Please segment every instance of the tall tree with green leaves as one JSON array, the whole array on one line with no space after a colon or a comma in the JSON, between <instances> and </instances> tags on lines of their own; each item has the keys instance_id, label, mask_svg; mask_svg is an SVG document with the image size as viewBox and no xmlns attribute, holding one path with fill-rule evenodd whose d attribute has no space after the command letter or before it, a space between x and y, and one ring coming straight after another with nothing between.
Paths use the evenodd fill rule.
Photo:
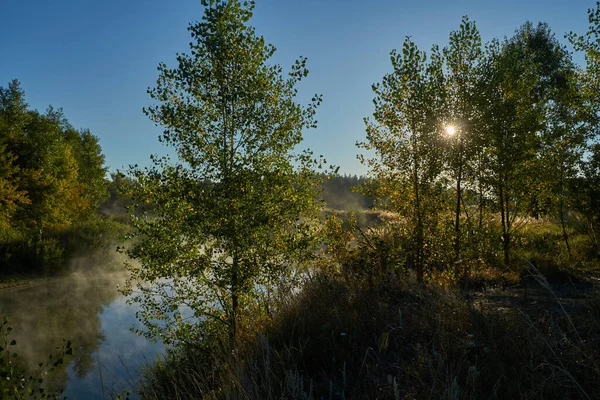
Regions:
<instances>
[{"instance_id":1,"label":"tall tree with green leaves","mask_svg":"<svg viewBox=\"0 0 600 400\"><path fill-rule=\"evenodd\" d=\"M543 187L547 190L547 202L550 214L557 216L561 226L563 239L570 258L572 253L567 230L567 222L568 212L572 207L572 196L569 192L569 182L577 178L581 171L580 165L587 147L587 141L597 133L597 116L590 101L579 72L565 52L563 57L557 57L557 61L561 63L556 69L555 77L556 81L549 94L550 101L547 102L546 121L540 153L541 162L545 165L544 172L545 183Z\"/></svg>"},{"instance_id":2,"label":"tall tree with green leaves","mask_svg":"<svg viewBox=\"0 0 600 400\"><path fill-rule=\"evenodd\" d=\"M295 102L297 83L308 74L304 57L296 61L286 78L280 66L268 64L275 51L248 23L254 10L254 2L233 0L213 1L203 0L205 10L202 20L189 26L192 39L189 53L178 54L175 69L160 63L157 85L148 92L157 103L145 109L149 118L164 129L160 140L176 150L178 161L172 162L165 158L154 158L154 166L145 170L135 169L131 172L141 186L134 196L135 204L151 204L151 211L146 215L132 216L136 231L134 244L128 249L128 255L139 263L128 265L133 275L129 287L132 300L141 303L140 318L147 328L146 334L167 342L191 340L210 329L220 330L229 337L230 346L235 347L245 310L255 304L261 292L295 271L314 254L316 220L320 206L316 199L319 177L313 172L317 162L309 152L297 154L293 149L302 141L302 130L316 126L315 111L322 98L315 96L307 107ZM181 307L187 307L189 318L180 318ZM139 291L132 291L135 282L139 282Z\"/></svg>"},{"instance_id":3,"label":"tall tree with green leaves","mask_svg":"<svg viewBox=\"0 0 600 400\"><path fill-rule=\"evenodd\" d=\"M21 86L19 81L15 79L9 83L8 88L0 87L0 112L4 121L2 125L2 137L6 142L10 142L13 146L11 149L14 154L15 143L22 139L25 134L24 130L29 120L28 109L28 105L25 101L25 94Z\"/></svg>"},{"instance_id":4,"label":"tall tree with green leaves","mask_svg":"<svg viewBox=\"0 0 600 400\"><path fill-rule=\"evenodd\" d=\"M596 2L596 8L588 8L588 18L589 24L587 32L582 35L572 32L568 34L567 38L577 52L583 53L585 60L585 68L580 75L581 85L578 89L578 97L585 99L584 103L587 115L592 117L586 120L592 122L586 133L584 154L579 161L579 175L571 180L569 188L572 195L568 198L573 201L574 207L585 226L591 241L597 252L600 252L600 219L599 206L600 192L599 188L600 178L600 74L600 2Z\"/></svg>"},{"instance_id":5,"label":"tall tree with green leaves","mask_svg":"<svg viewBox=\"0 0 600 400\"><path fill-rule=\"evenodd\" d=\"M14 215L19 207L31 203L27 191L23 188L22 173L19 163L19 156L22 149L25 135L25 128L30 120L27 110L28 105L25 101L25 95L18 80L12 80L6 88L0 86L0 206L0 228L7 230Z\"/></svg>"},{"instance_id":6,"label":"tall tree with green leaves","mask_svg":"<svg viewBox=\"0 0 600 400\"><path fill-rule=\"evenodd\" d=\"M477 157L481 147L476 139L477 128L476 123L478 115L477 99L479 99L480 61L483 56L481 38L475 23L464 16L459 29L450 33L449 44L444 50L444 54L446 66L447 100L447 132L450 137L449 165L456 187L456 192L454 222L454 257L455 273L458 274L461 260L461 213L463 201L463 193L466 183L474 184L476 178L475 173ZM473 189L478 189L475 184Z\"/></svg>"},{"instance_id":7,"label":"tall tree with green leaves","mask_svg":"<svg viewBox=\"0 0 600 400\"><path fill-rule=\"evenodd\" d=\"M541 156L544 137L543 133L547 130L549 105L554 102L553 94L562 80L561 69L564 64L565 52L546 25L525 23L513 37L502 42L494 41L488 45L485 64L483 68L485 83L482 87L486 101L482 108L485 125L485 138L488 144L486 151L489 155L487 183L495 198L496 208L500 215L504 258L505 265L509 265L514 234L523 226L543 195L545 165Z\"/></svg>"},{"instance_id":8,"label":"tall tree with green leaves","mask_svg":"<svg viewBox=\"0 0 600 400\"><path fill-rule=\"evenodd\" d=\"M82 196L85 201L88 212L92 213L96 211L100 202L109 197L108 187L108 183L106 179L107 169L104 164L105 158L102 152L98 137L94 135L87 129L77 130L68 125L63 134L67 142L73 149L78 168L78 181L83 187L83 191Z\"/></svg>"},{"instance_id":9,"label":"tall tree with green leaves","mask_svg":"<svg viewBox=\"0 0 600 400\"><path fill-rule=\"evenodd\" d=\"M426 266L430 260L431 241L435 236L442 188L441 179L443 149L441 131L444 127L445 89L442 54L434 46L431 59L428 63L426 55L407 37L400 52L392 51L390 55L393 71L385 75L381 83L373 85L375 110L372 120L366 119L367 141L357 146L376 152L374 158L360 160L369 167L371 175L378 180L377 196L386 199L383 206L398 214L408 222L409 247L407 262L408 266L415 269L419 280L423 279Z\"/></svg>"},{"instance_id":10,"label":"tall tree with green leaves","mask_svg":"<svg viewBox=\"0 0 600 400\"><path fill-rule=\"evenodd\" d=\"M36 112L30 112L31 118L27 126L27 134L24 140L24 149L21 153L20 158L22 168L28 173L26 187L32 203L23 209L23 218L37 231L38 241L42 240L47 231L59 231L67 228L84 213L88 206L82 197L84 189L83 185L78 181L79 170L73 146L65 141L62 129L62 122L57 119L54 110L50 108L45 116Z\"/></svg>"}]
</instances>

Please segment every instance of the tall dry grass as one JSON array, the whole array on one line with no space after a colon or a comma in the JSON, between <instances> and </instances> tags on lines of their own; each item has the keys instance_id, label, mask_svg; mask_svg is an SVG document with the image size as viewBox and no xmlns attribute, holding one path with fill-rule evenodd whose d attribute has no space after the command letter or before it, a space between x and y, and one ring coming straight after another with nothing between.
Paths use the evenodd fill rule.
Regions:
<instances>
[{"instance_id":1,"label":"tall dry grass","mask_svg":"<svg viewBox=\"0 0 600 400\"><path fill-rule=\"evenodd\" d=\"M217 340L207 338L203 344L173 351L145 372L140 396L147 399L183 399L196 398L219 399L442 399L593 399L600 398L600 327L597 320L598 298L591 297L584 301L586 315L571 315L566 307L556 306L558 312L530 309L520 301L513 307L500 306L491 299L484 307L468 300L458 291L434 285L422 286L409 277L381 282L373 288L359 280L344 279L340 276L318 276L309 281L298 296L279 301L274 317L267 323L248 330L245 341L236 352L231 353ZM539 289L551 292L552 287L538 275ZM559 304L559 296L551 296Z\"/></svg>"}]
</instances>

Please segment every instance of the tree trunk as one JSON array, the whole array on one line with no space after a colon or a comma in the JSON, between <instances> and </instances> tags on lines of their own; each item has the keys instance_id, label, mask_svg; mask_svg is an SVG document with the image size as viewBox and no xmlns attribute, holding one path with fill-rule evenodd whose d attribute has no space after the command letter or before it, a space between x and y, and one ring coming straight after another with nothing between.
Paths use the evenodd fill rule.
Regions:
<instances>
[{"instance_id":1,"label":"tree trunk","mask_svg":"<svg viewBox=\"0 0 600 400\"><path fill-rule=\"evenodd\" d=\"M562 230L563 238L565 242L568 252L569 260L571 260L572 256L568 235L566 229L565 219L564 214L564 194L563 196L564 188L564 169L561 165L560 184L560 190L559 197L560 195L559 207L559 211L560 219Z\"/></svg>"},{"instance_id":2,"label":"tree trunk","mask_svg":"<svg viewBox=\"0 0 600 400\"><path fill-rule=\"evenodd\" d=\"M478 170L478 185L479 209L478 228L481 233L483 226L484 197L483 192L483 170L482 157L479 153Z\"/></svg>"},{"instance_id":3,"label":"tree trunk","mask_svg":"<svg viewBox=\"0 0 600 400\"><path fill-rule=\"evenodd\" d=\"M415 263L417 274L417 278L419 282L422 282L424 277L423 265L423 261L422 257L424 241L423 234L423 225L421 213L420 195L419 191L418 182L418 177L415 170L415 195L416 205L417 225L416 234L417 232L416 251L416 258Z\"/></svg>"},{"instance_id":4,"label":"tree trunk","mask_svg":"<svg viewBox=\"0 0 600 400\"><path fill-rule=\"evenodd\" d=\"M230 345L231 350L235 350L237 347L237 320L239 305L239 300L238 296L239 290L238 264L237 255L234 255L234 259L232 264L231 283L231 294L232 304L230 319L229 335Z\"/></svg>"},{"instance_id":5,"label":"tree trunk","mask_svg":"<svg viewBox=\"0 0 600 400\"><path fill-rule=\"evenodd\" d=\"M503 245L504 259L505 268L508 268L510 259L509 260L510 243L509 218L508 210L507 205L507 201L505 202L504 190L503 185L500 185L499 192L499 199L501 215Z\"/></svg>"},{"instance_id":6,"label":"tree trunk","mask_svg":"<svg viewBox=\"0 0 600 400\"><path fill-rule=\"evenodd\" d=\"M454 269L455 277L459 277L460 269L461 256L460 227L461 199L461 191L462 169L462 157L460 149L459 152L459 157L461 158L459 161L459 167L457 179L457 184L456 188L457 192L456 211L455 216L455 258Z\"/></svg>"},{"instance_id":7,"label":"tree trunk","mask_svg":"<svg viewBox=\"0 0 600 400\"><path fill-rule=\"evenodd\" d=\"M418 168L417 151L416 144L413 143L414 160L413 161L413 185L415 193L415 204L417 221L416 232L417 239L415 249L415 264L417 275L417 280L422 283L424 276L423 256L422 258L424 241L422 216L421 213L421 202L419 188Z\"/></svg>"},{"instance_id":8,"label":"tree trunk","mask_svg":"<svg viewBox=\"0 0 600 400\"><path fill-rule=\"evenodd\" d=\"M569 238L566 230L564 214L563 205L563 201L562 198L560 202L561 204L560 217L562 229L563 236L568 252L569 259L571 259L572 255L571 249L570 247Z\"/></svg>"}]
</instances>

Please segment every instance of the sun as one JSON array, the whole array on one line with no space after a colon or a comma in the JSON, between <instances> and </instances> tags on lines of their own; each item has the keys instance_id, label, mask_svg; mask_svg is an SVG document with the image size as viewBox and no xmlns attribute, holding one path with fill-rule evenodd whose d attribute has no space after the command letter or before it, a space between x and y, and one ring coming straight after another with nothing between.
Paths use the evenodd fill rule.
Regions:
<instances>
[{"instance_id":1,"label":"sun","mask_svg":"<svg viewBox=\"0 0 600 400\"><path fill-rule=\"evenodd\" d=\"M453 126L447 126L446 128L446 132L450 135L454 135L456 131L455 127Z\"/></svg>"}]
</instances>

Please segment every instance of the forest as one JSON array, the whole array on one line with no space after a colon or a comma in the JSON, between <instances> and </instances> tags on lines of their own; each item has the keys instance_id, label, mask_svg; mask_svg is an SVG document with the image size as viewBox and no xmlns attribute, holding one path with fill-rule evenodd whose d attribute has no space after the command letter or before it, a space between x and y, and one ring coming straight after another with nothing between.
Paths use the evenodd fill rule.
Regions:
<instances>
[{"instance_id":1,"label":"forest","mask_svg":"<svg viewBox=\"0 0 600 400\"><path fill-rule=\"evenodd\" d=\"M109 183L106 179L107 171L98 138L87 129L78 130L69 124L61 109L55 109L50 105L44 114L29 108L19 82L14 80L5 88L0 86L0 263L2 276L18 276L36 274L53 274L65 269L68 259L80 252L87 252L94 249L103 250L113 245L114 238L125 233L125 226L98 213L99 206L109 198Z\"/></svg>"},{"instance_id":2,"label":"forest","mask_svg":"<svg viewBox=\"0 0 600 400\"><path fill-rule=\"evenodd\" d=\"M545 23L524 22L511 36L484 43L475 22L465 16L445 42L424 51L409 37L389 54L390 71L372 86L374 113L365 119L365 139L355 144L368 176L343 175L322 156L300 148L305 132L316 127L322 96L316 93L306 105L298 101L298 84L309 77L307 58L299 57L288 70L270 62L277 50L251 26L254 1L204 1L203 19L188 26L191 41L188 53L177 53L174 65L159 64L156 85L148 89L149 105L142 111L162 130L159 138L177 157L151 155L151 165L108 174L97 136L71 126L60 110L51 107L43 114L29 109L17 80L0 89L0 259L3 274L27 271L48 274L62 272L73 254L117 247L129 277L121 292L139 308L137 334L165 344L168 350L143 371L136 394L145 399L392 399L437 398L462 399L592 399L600 397L600 5L588 10L589 24L586 34L568 33L563 44Z\"/></svg>"}]
</instances>

